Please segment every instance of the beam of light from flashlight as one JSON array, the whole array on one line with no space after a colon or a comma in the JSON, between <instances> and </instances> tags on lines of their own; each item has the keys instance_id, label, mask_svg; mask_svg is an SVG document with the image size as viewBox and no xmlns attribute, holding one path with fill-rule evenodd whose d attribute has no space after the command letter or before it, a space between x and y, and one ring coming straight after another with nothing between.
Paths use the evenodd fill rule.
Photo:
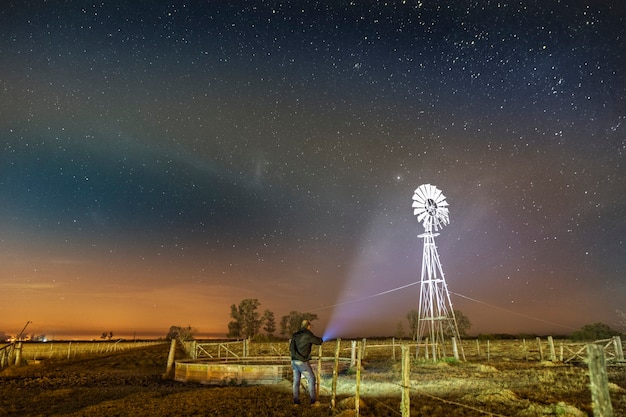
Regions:
<instances>
[{"instance_id":1,"label":"beam of light from flashlight","mask_svg":"<svg viewBox=\"0 0 626 417\"><path fill-rule=\"evenodd\" d=\"M415 282L411 283L392 289L357 299L326 306L321 307L311 310L313 311L317 311L335 307L340 306L351 304L374 298L380 296L388 294L392 292L398 291L406 288L420 283L420 280Z\"/></svg>"}]
</instances>

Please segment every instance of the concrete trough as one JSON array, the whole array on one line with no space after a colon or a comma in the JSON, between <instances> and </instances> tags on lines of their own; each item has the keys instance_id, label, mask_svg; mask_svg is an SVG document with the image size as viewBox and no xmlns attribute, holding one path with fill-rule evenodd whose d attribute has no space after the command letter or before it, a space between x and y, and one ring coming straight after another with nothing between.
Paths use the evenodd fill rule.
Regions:
<instances>
[{"instance_id":1,"label":"concrete trough","mask_svg":"<svg viewBox=\"0 0 626 417\"><path fill-rule=\"evenodd\" d=\"M275 384L292 378L291 363L289 357L247 357L249 358L208 359L184 360L176 361L174 379L180 382L193 382L210 385L260 385ZM334 364L334 358L322 358L321 376L332 375ZM349 366L349 361L341 358L339 364L339 372L345 371ZM310 363L316 373L318 360L313 359Z\"/></svg>"}]
</instances>

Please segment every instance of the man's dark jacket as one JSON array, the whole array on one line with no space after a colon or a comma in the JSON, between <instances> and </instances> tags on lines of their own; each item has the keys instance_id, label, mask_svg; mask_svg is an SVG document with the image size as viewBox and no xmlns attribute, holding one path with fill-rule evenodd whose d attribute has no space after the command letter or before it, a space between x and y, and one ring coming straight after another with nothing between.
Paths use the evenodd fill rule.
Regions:
<instances>
[{"instance_id":1,"label":"man's dark jacket","mask_svg":"<svg viewBox=\"0 0 626 417\"><path fill-rule=\"evenodd\" d=\"M290 353L292 360L309 361L311 358L311 349L313 344L320 345L324 342L322 339L316 336L308 329L302 329L293 334L290 346Z\"/></svg>"}]
</instances>

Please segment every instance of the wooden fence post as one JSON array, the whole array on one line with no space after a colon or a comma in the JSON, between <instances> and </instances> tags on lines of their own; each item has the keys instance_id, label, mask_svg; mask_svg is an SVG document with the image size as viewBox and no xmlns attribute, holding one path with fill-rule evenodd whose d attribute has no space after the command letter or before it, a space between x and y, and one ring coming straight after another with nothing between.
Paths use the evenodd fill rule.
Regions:
<instances>
[{"instance_id":1,"label":"wooden fence post","mask_svg":"<svg viewBox=\"0 0 626 417\"><path fill-rule=\"evenodd\" d=\"M438 355L439 354L441 353L439 349L439 344L437 343L437 339L435 335L431 344L431 347L432 361L435 362L437 361Z\"/></svg>"},{"instance_id":2,"label":"wooden fence post","mask_svg":"<svg viewBox=\"0 0 626 417\"><path fill-rule=\"evenodd\" d=\"M536 341L537 341L540 358L540 361L542 361L544 360L543 351L541 343L541 341L540 337L536 337Z\"/></svg>"},{"instance_id":3,"label":"wooden fence post","mask_svg":"<svg viewBox=\"0 0 626 417\"><path fill-rule=\"evenodd\" d=\"M196 340L192 340L190 344L190 351L189 353L192 359L197 359L198 357L197 341Z\"/></svg>"},{"instance_id":4,"label":"wooden fence post","mask_svg":"<svg viewBox=\"0 0 626 417\"><path fill-rule=\"evenodd\" d=\"M340 347L341 339L337 338L334 361L333 374L332 384L331 403L332 409L335 410L336 408L336 393L337 387L338 369L339 361Z\"/></svg>"},{"instance_id":5,"label":"wooden fence post","mask_svg":"<svg viewBox=\"0 0 626 417\"><path fill-rule=\"evenodd\" d=\"M357 349L356 379L355 398L355 417L359 417L360 413L360 393L361 371L361 355L362 349L359 342Z\"/></svg>"},{"instance_id":6,"label":"wooden fence post","mask_svg":"<svg viewBox=\"0 0 626 417\"><path fill-rule=\"evenodd\" d=\"M361 359L364 359L366 355L366 338L363 338L362 340L362 344L361 348L362 350Z\"/></svg>"},{"instance_id":7,"label":"wooden fence post","mask_svg":"<svg viewBox=\"0 0 626 417\"><path fill-rule=\"evenodd\" d=\"M617 360L622 361L624 360L624 355L620 336L614 336L613 338L614 348L615 346L616 358Z\"/></svg>"},{"instance_id":8,"label":"wooden fence post","mask_svg":"<svg viewBox=\"0 0 626 417\"><path fill-rule=\"evenodd\" d=\"M476 339L476 340L477 356L480 357L480 344L478 339Z\"/></svg>"},{"instance_id":9,"label":"wooden fence post","mask_svg":"<svg viewBox=\"0 0 626 417\"><path fill-rule=\"evenodd\" d=\"M316 397L319 401L320 391L320 382L322 367L322 345L320 344L318 348L318 362L317 366L316 385Z\"/></svg>"},{"instance_id":10,"label":"wooden fence post","mask_svg":"<svg viewBox=\"0 0 626 417\"><path fill-rule=\"evenodd\" d=\"M453 354L456 361L459 361L459 356L457 342L456 336L455 338L454 336L450 339L452 340Z\"/></svg>"},{"instance_id":11,"label":"wooden fence post","mask_svg":"<svg viewBox=\"0 0 626 417\"><path fill-rule=\"evenodd\" d=\"M401 411L402 417L410 417L410 355L408 345L402 344L402 388Z\"/></svg>"},{"instance_id":12,"label":"wooden fence post","mask_svg":"<svg viewBox=\"0 0 626 417\"><path fill-rule=\"evenodd\" d=\"M419 360L419 355L421 347L420 345L421 339L419 342L416 337L415 339L413 339L415 342L416 349L415 352L415 359L418 360Z\"/></svg>"},{"instance_id":13,"label":"wooden fence post","mask_svg":"<svg viewBox=\"0 0 626 417\"><path fill-rule=\"evenodd\" d=\"M16 366L20 366L21 365L22 349L23 341L22 343L21 341L16 344L15 353L15 364Z\"/></svg>"},{"instance_id":14,"label":"wooden fence post","mask_svg":"<svg viewBox=\"0 0 626 417\"><path fill-rule=\"evenodd\" d=\"M553 338L552 336L548 336L549 347L550 351L550 361L555 362L556 360L556 355L554 343Z\"/></svg>"},{"instance_id":15,"label":"wooden fence post","mask_svg":"<svg viewBox=\"0 0 626 417\"><path fill-rule=\"evenodd\" d=\"M395 338L396 337L392 338L392 361L396 362L395 361L396 357L395 356L395 352L396 348L395 343Z\"/></svg>"},{"instance_id":16,"label":"wooden fence post","mask_svg":"<svg viewBox=\"0 0 626 417\"><path fill-rule=\"evenodd\" d=\"M70 359L71 353L71 341L69 341L68 346L67 359Z\"/></svg>"},{"instance_id":17,"label":"wooden fence post","mask_svg":"<svg viewBox=\"0 0 626 417\"><path fill-rule=\"evenodd\" d=\"M357 343L356 340L352 340L351 343L351 356L350 367L352 367L356 366L356 347Z\"/></svg>"},{"instance_id":18,"label":"wooden fence post","mask_svg":"<svg viewBox=\"0 0 626 417\"><path fill-rule=\"evenodd\" d=\"M175 357L176 345L176 340L174 337L171 341L170 349L167 362L166 373L162 376L165 378L169 378L171 375Z\"/></svg>"},{"instance_id":19,"label":"wooden fence post","mask_svg":"<svg viewBox=\"0 0 626 417\"><path fill-rule=\"evenodd\" d=\"M603 347L595 344L588 344L587 347L589 372L590 376L593 407L593 413L594 417L612 417L613 413L608 386L608 378L606 370L604 352Z\"/></svg>"},{"instance_id":20,"label":"wooden fence post","mask_svg":"<svg viewBox=\"0 0 626 417\"><path fill-rule=\"evenodd\" d=\"M490 361L490 341L488 338L487 343L487 361Z\"/></svg>"}]
</instances>

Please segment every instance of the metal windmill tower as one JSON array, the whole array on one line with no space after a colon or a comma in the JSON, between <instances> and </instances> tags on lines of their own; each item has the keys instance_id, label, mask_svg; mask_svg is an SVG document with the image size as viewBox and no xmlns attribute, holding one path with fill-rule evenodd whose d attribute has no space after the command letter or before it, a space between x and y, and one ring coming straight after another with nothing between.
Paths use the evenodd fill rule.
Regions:
<instances>
[{"instance_id":1,"label":"metal windmill tower","mask_svg":"<svg viewBox=\"0 0 626 417\"><path fill-rule=\"evenodd\" d=\"M431 349L433 360L446 356L444 338L453 336L460 342L459 331L446 282L434 239L440 233L434 233L449 223L449 215L448 204L441 190L430 184L423 184L416 189L413 196L413 202L414 214L423 225L425 232L419 235L424 240L420 287L420 296L417 325L417 331L418 353L420 343L427 338Z\"/></svg>"}]
</instances>

